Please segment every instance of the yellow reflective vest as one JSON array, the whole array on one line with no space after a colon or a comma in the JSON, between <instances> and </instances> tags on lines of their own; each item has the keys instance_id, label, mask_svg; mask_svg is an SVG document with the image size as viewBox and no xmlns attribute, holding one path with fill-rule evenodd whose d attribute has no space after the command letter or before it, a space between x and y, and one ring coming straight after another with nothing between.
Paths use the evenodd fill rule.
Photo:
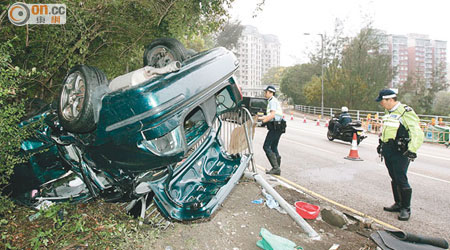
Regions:
<instances>
[{"instance_id":1,"label":"yellow reflective vest","mask_svg":"<svg viewBox=\"0 0 450 250\"><path fill-rule=\"evenodd\" d=\"M412 152L416 153L419 147L422 145L424 137L424 133L421 129L419 123L420 120L412 108L399 102L393 110L389 111L385 109L385 115L382 117L383 121L383 127L381 139L384 142L388 142L389 139L395 139L399 128L401 123L408 132L410 140L408 144L408 150Z\"/></svg>"}]
</instances>

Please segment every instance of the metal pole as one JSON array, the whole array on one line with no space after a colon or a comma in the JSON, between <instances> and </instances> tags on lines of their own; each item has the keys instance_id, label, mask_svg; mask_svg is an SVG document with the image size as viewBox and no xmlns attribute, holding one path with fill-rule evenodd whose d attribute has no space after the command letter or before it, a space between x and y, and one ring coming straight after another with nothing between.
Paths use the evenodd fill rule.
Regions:
<instances>
[{"instance_id":1,"label":"metal pole","mask_svg":"<svg viewBox=\"0 0 450 250\"><path fill-rule=\"evenodd\" d=\"M308 235L312 240L322 240L319 234L300 216L290 204L286 202L286 200L277 193L270 184L266 182L264 178L260 175L256 173L245 172L244 175L248 178L253 177L257 183L261 185L279 204L293 219Z\"/></svg>"},{"instance_id":2,"label":"metal pole","mask_svg":"<svg viewBox=\"0 0 450 250\"><path fill-rule=\"evenodd\" d=\"M324 39L323 34L319 34L321 37L322 50L321 57L321 65L322 63L321 70L321 115L323 118L324 112L324 81L323 77L324 65L323 59L324 61Z\"/></svg>"},{"instance_id":3,"label":"metal pole","mask_svg":"<svg viewBox=\"0 0 450 250\"><path fill-rule=\"evenodd\" d=\"M323 105L324 97L324 80L323 76L324 66L324 34L316 34L321 36L321 44L322 48L321 59L321 96L321 117L325 116L324 115L324 103ZM309 33L302 33L305 35L312 35Z\"/></svg>"}]
</instances>

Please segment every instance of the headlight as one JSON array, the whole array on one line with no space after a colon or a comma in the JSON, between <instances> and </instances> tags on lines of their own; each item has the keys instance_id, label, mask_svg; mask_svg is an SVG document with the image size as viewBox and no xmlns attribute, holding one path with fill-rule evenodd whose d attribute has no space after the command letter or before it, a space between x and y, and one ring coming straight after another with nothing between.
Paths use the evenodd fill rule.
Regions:
<instances>
[{"instance_id":1,"label":"headlight","mask_svg":"<svg viewBox=\"0 0 450 250\"><path fill-rule=\"evenodd\" d=\"M150 140L146 140L145 135L141 133L144 138L139 146L141 149L143 145L143 147L151 152L156 155L161 156L168 156L175 155L183 151L183 144L180 127L178 127L173 130L167 134L161 137Z\"/></svg>"}]
</instances>

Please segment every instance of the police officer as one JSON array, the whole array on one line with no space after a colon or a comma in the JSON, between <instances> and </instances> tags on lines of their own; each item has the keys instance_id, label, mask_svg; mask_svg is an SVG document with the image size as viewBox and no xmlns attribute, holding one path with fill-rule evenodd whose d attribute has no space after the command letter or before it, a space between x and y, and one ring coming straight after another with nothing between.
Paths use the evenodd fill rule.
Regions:
<instances>
[{"instance_id":1,"label":"police officer","mask_svg":"<svg viewBox=\"0 0 450 250\"><path fill-rule=\"evenodd\" d=\"M348 108L345 106L344 105L341 109L341 113L339 116L339 118L338 123L335 124L334 129L334 134L336 134L338 133L340 128L345 126L349 123L352 122L352 119L349 113L348 112Z\"/></svg>"},{"instance_id":2,"label":"police officer","mask_svg":"<svg viewBox=\"0 0 450 250\"><path fill-rule=\"evenodd\" d=\"M410 205L412 190L408 182L407 173L409 163L417 157L416 152L423 142L423 132L419 125L419 119L412 108L397 101L397 93L389 89L384 89L379 92L379 95L376 100L381 106L385 108L385 115L382 117L383 121L383 126L380 140L380 144L377 148L377 152L385 157L385 164L391 178L391 185L395 203L389 207L384 207L384 211L395 212L399 212L398 219L405 221L409 219L411 214Z\"/></svg>"},{"instance_id":3,"label":"police officer","mask_svg":"<svg viewBox=\"0 0 450 250\"><path fill-rule=\"evenodd\" d=\"M281 157L278 151L278 144L282 133L284 133L285 125L285 121L281 118L283 117L281 105L275 96L276 90L274 86L268 85L264 90L265 96L268 100L266 116L261 117L257 118L263 122L261 123L267 124L268 132L264 142L263 148L270 163L272 167L271 171L266 171L266 174L270 174L279 175L281 174L280 163L281 165ZM282 126L284 123L284 129Z\"/></svg>"}]
</instances>

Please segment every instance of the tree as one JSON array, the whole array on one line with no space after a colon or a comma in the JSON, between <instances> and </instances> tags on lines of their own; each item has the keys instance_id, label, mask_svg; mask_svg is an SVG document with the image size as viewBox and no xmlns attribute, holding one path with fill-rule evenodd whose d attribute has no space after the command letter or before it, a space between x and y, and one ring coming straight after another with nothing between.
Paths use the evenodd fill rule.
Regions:
<instances>
[{"instance_id":1,"label":"tree","mask_svg":"<svg viewBox=\"0 0 450 250\"><path fill-rule=\"evenodd\" d=\"M376 109L378 105L373 101L380 90L389 84L392 78L392 72L390 62L390 55L387 50L383 49L385 35L370 27L363 28L355 38L348 38L343 35L341 24L337 22L335 32L332 36L324 36L324 95L324 106L333 107L347 106L359 109ZM311 63L321 65L322 50L320 49L310 55ZM308 101L321 99L321 88L316 92L308 92ZM315 82L312 83L315 87Z\"/></svg>"},{"instance_id":2,"label":"tree","mask_svg":"<svg viewBox=\"0 0 450 250\"><path fill-rule=\"evenodd\" d=\"M321 104L321 95L317 95L317 93L321 93L321 78L317 76L313 76L310 82L309 82L304 86L303 90L303 94L305 98L306 102L307 105L318 106L322 105Z\"/></svg>"},{"instance_id":3,"label":"tree","mask_svg":"<svg viewBox=\"0 0 450 250\"><path fill-rule=\"evenodd\" d=\"M295 104L311 104L310 99L307 99L304 93L304 86L315 76L320 76L320 65L312 64L303 64L285 68L282 75L280 83L281 92L282 92L288 97L292 99Z\"/></svg>"},{"instance_id":4,"label":"tree","mask_svg":"<svg viewBox=\"0 0 450 250\"><path fill-rule=\"evenodd\" d=\"M433 109L432 109L434 114L439 115L446 116L450 116L450 92L443 91L436 93L436 98L434 101L433 105Z\"/></svg>"},{"instance_id":5,"label":"tree","mask_svg":"<svg viewBox=\"0 0 450 250\"><path fill-rule=\"evenodd\" d=\"M389 52L382 47L385 42L386 36L374 29L368 27L361 30L357 37L353 38L343 52L342 63L342 68L344 72L342 75L342 88L344 100L346 100L338 106L347 106L362 109L371 109L376 106L374 100L378 94L379 90L389 85L392 79L391 60L391 56Z\"/></svg>"},{"instance_id":6,"label":"tree","mask_svg":"<svg viewBox=\"0 0 450 250\"><path fill-rule=\"evenodd\" d=\"M28 81L26 96L37 97L44 99L51 99L58 95L62 80L67 70L77 64L88 64L100 68L111 79L126 72L142 67L142 56L145 46L156 38L165 37L175 37L184 43L214 32L228 20L227 7L234 1L232 0L194 1L158 0L142 1L138 0L96 1L92 0L78 1L61 0L49 2L65 3L67 7L67 23L63 25L43 25L13 26L6 17L9 6L2 3L0 19L1 43L11 39L17 37L12 43L17 52L12 58L12 63L26 70L35 67L46 74ZM9 1L10 5L15 2Z\"/></svg>"},{"instance_id":7,"label":"tree","mask_svg":"<svg viewBox=\"0 0 450 250\"><path fill-rule=\"evenodd\" d=\"M25 90L20 87L21 83L26 82L37 73L35 69L26 71L17 66L14 66L11 59L15 53L11 40L0 44L0 150L0 215L11 208L11 204L1 195L3 189L7 183L15 165L22 162L22 158L17 155L20 150L21 142L26 135L28 131L19 128L18 124L25 113L24 108L24 100L17 97Z\"/></svg>"},{"instance_id":8,"label":"tree","mask_svg":"<svg viewBox=\"0 0 450 250\"><path fill-rule=\"evenodd\" d=\"M217 34L216 41L216 46L221 46L231 50L235 49L239 39L241 36L244 26L242 26L240 21L236 20L237 21L229 22L225 23L221 29L221 31Z\"/></svg>"},{"instance_id":9,"label":"tree","mask_svg":"<svg viewBox=\"0 0 450 250\"><path fill-rule=\"evenodd\" d=\"M399 89L400 99L401 101L414 107L415 111L419 113L428 114L432 114L434 110L434 106L436 99L437 93L444 90L448 89L448 83L446 77L445 70L442 64L440 66L433 69L432 73L432 77L428 79L424 79L423 73L417 72L413 75L408 77L407 81L402 84ZM441 111L445 112L445 108Z\"/></svg>"},{"instance_id":10,"label":"tree","mask_svg":"<svg viewBox=\"0 0 450 250\"><path fill-rule=\"evenodd\" d=\"M268 70L263 76L261 81L263 85L271 85L269 84L276 85L280 85L283 74L286 68L284 67L278 66L280 67L273 67Z\"/></svg>"}]
</instances>

